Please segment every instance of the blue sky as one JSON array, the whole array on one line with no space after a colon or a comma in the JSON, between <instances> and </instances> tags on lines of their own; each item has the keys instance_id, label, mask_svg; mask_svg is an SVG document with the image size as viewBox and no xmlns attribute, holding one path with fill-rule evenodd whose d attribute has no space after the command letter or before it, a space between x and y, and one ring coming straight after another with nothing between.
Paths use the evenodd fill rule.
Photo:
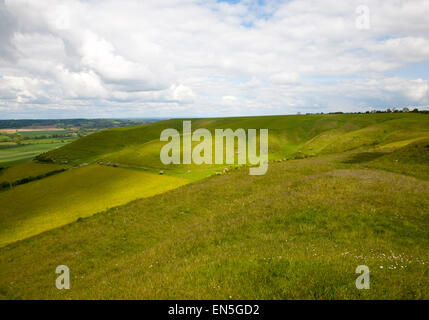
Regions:
<instances>
[{"instance_id":1,"label":"blue sky","mask_svg":"<svg viewBox=\"0 0 429 320\"><path fill-rule=\"evenodd\" d=\"M151 0L99 1L55 0L50 1L0 0L0 118L153 117L200 117L278 114L294 114L300 112L364 111L379 108L413 106L429 108L429 3L425 0L403 1L372 0L339 2L334 0L280 1Z\"/></svg>"}]
</instances>

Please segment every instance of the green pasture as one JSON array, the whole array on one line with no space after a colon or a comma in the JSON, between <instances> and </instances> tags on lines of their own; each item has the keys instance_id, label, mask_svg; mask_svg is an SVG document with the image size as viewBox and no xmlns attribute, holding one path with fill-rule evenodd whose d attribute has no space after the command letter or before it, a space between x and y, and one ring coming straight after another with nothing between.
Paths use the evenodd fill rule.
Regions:
<instances>
[{"instance_id":1,"label":"green pasture","mask_svg":"<svg viewBox=\"0 0 429 320\"><path fill-rule=\"evenodd\" d=\"M27 161L7 168L2 172L0 172L0 183L4 182L11 183L18 181L25 178L32 178L40 176L63 169L67 168L67 165L57 164L53 164L39 163L32 161Z\"/></svg>"},{"instance_id":2,"label":"green pasture","mask_svg":"<svg viewBox=\"0 0 429 320\"><path fill-rule=\"evenodd\" d=\"M3 298L24 299L428 299L429 285L429 235L428 230L429 182L406 175L369 168L361 163L347 163L348 154L272 163L266 176L250 176L245 168L237 169L226 175L214 176L156 196L138 200L5 247L0 252L0 292ZM71 290L57 290L55 286L55 267L63 263L71 269ZM355 270L358 265L366 265L370 268L371 290L358 290L355 286L356 275Z\"/></svg>"},{"instance_id":3,"label":"green pasture","mask_svg":"<svg viewBox=\"0 0 429 320\"><path fill-rule=\"evenodd\" d=\"M67 143L49 143L47 144L38 144L20 145L16 145L6 148L0 148L0 166L8 166L21 163L31 159L43 152L46 152L63 146Z\"/></svg>"},{"instance_id":4,"label":"green pasture","mask_svg":"<svg viewBox=\"0 0 429 320\"><path fill-rule=\"evenodd\" d=\"M141 171L94 165L72 169L62 173L15 187L11 190L5 191L0 193L0 246L10 243L77 220L112 207L124 204L135 199L154 195L187 183L187 180L174 177L162 176Z\"/></svg>"},{"instance_id":5,"label":"green pasture","mask_svg":"<svg viewBox=\"0 0 429 320\"><path fill-rule=\"evenodd\" d=\"M192 119L192 129L206 128L213 132L218 128L269 129L269 170L264 176L249 176L249 166L211 165L163 165L158 157L164 142L159 141L161 130L174 127L181 132L183 119L174 119L137 126L99 131L56 149L43 151L36 161L11 166L0 171L0 181L46 173L67 161L67 171L0 192L0 298L7 299L429 299L429 115L417 113L382 113L378 114L342 114ZM57 290L55 286L55 267L62 264L69 266L71 274L71 290ZM371 290L358 290L355 286L357 265L368 265L371 276ZM0 165L29 158L12 155L18 148L0 148ZM36 146L24 146L23 152L36 152ZM12 151L8 159L5 154L8 150Z\"/></svg>"},{"instance_id":6,"label":"green pasture","mask_svg":"<svg viewBox=\"0 0 429 320\"><path fill-rule=\"evenodd\" d=\"M69 133L71 131L67 130L44 130L40 131L22 131L18 132L21 136L26 137L35 138L33 137L47 136L57 135Z\"/></svg>"}]
</instances>

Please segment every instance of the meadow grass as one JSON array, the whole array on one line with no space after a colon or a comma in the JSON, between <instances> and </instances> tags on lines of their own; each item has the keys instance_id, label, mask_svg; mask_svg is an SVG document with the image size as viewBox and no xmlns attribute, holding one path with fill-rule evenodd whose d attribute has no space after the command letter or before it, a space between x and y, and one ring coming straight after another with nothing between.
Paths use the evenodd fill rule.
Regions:
<instances>
[{"instance_id":1,"label":"meadow grass","mask_svg":"<svg viewBox=\"0 0 429 320\"><path fill-rule=\"evenodd\" d=\"M9 166L27 161L33 158L43 152L46 152L63 146L67 143L48 143L46 144L37 144L21 145L17 145L6 148L0 149L0 165L5 166Z\"/></svg>"},{"instance_id":2,"label":"meadow grass","mask_svg":"<svg viewBox=\"0 0 429 320\"><path fill-rule=\"evenodd\" d=\"M175 177L161 176L145 172L95 165L74 169L36 181L31 182L0 193L0 246L13 242L74 221L79 218L88 216L107 209L142 197L154 195L187 183L187 180Z\"/></svg>"},{"instance_id":3,"label":"meadow grass","mask_svg":"<svg viewBox=\"0 0 429 320\"><path fill-rule=\"evenodd\" d=\"M48 136L53 135L64 134L70 132L69 130L44 130L42 131L21 131L20 130L19 135L26 137L31 137Z\"/></svg>"},{"instance_id":4,"label":"meadow grass","mask_svg":"<svg viewBox=\"0 0 429 320\"><path fill-rule=\"evenodd\" d=\"M67 166L62 164L54 164L40 163L32 161L27 161L7 168L2 172L0 172L0 183L5 182L9 183L13 183L22 179L27 178L33 178L44 175L67 168Z\"/></svg>"},{"instance_id":5,"label":"meadow grass","mask_svg":"<svg viewBox=\"0 0 429 320\"><path fill-rule=\"evenodd\" d=\"M427 299L429 290L429 235L428 230L429 182L403 175L378 170L357 168L355 164L344 163L346 156L337 156L273 163L265 176L249 176L245 167L223 176L216 176L152 197L135 201L68 225L10 245L1 249L0 260L0 294L5 298L102 299L367 299ZM69 266L71 273L71 289L59 291L55 287L55 267L61 264ZM370 268L371 290L357 290L355 286L355 268L363 264Z\"/></svg>"},{"instance_id":6,"label":"meadow grass","mask_svg":"<svg viewBox=\"0 0 429 320\"><path fill-rule=\"evenodd\" d=\"M366 164L368 167L381 169L408 175L422 179L429 180L429 170L428 166L429 162L429 138L422 139L412 142L405 146L397 149L380 157Z\"/></svg>"},{"instance_id":7,"label":"meadow grass","mask_svg":"<svg viewBox=\"0 0 429 320\"><path fill-rule=\"evenodd\" d=\"M265 128L269 129L269 151L271 159L279 159L285 157L294 157L299 154L310 155L337 153L392 143L408 139L415 139L423 137L429 137L429 114L401 113L393 114L337 114L280 116L248 117L201 119L192 119L192 129L206 128L213 132L217 129L256 129ZM182 124L184 119L172 119L138 126L105 130L89 135L69 144L64 147L50 152L43 157L50 159L65 160L77 163L90 162L100 159L115 161L125 165L137 165L157 168L164 167L159 159L159 151L163 144L159 140L161 130L168 128L174 128L182 132Z\"/></svg>"},{"instance_id":8,"label":"meadow grass","mask_svg":"<svg viewBox=\"0 0 429 320\"><path fill-rule=\"evenodd\" d=\"M88 162L103 162L65 172L0 193L0 245L8 245L0 249L0 298L17 299L45 298L124 299L429 299L429 222L427 209L429 205L429 115L409 113L390 114L344 114L192 119L192 128L246 128L269 128L270 162L268 173L263 176L249 176L248 166L237 166L221 176L210 176L225 166L193 165L164 166L158 158L162 144L159 140L160 132L167 127L182 130L182 118L139 126L105 130L89 135L40 157L48 161L68 161L72 165ZM67 264L71 271L72 290L60 291L55 288L55 266ZM371 290L357 290L355 268L361 264L369 266L371 274ZM110 162L118 167L105 166Z\"/></svg>"}]
</instances>

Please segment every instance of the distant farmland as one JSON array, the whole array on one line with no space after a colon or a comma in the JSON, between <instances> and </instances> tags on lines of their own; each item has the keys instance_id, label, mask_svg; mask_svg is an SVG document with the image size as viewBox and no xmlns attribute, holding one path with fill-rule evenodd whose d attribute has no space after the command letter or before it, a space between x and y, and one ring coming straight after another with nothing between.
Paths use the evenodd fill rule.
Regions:
<instances>
[{"instance_id":1,"label":"distant farmland","mask_svg":"<svg viewBox=\"0 0 429 320\"><path fill-rule=\"evenodd\" d=\"M21 128L13 129L9 128L4 129L0 129L0 132L40 132L49 133L53 131L64 131L64 129L63 128L59 128L47 126L45 127L33 127Z\"/></svg>"},{"instance_id":2,"label":"distant farmland","mask_svg":"<svg viewBox=\"0 0 429 320\"><path fill-rule=\"evenodd\" d=\"M27 161L33 158L41 153L49 151L53 149L58 148L65 145L67 143L57 143L34 144L18 145L9 145L5 144L3 148L0 148L0 166L9 166Z\"/></svg>"},{"instance_id":3,"label":"distant farmland","mask_svg":"<svg viewBox=\"0 0 429 320\"><path fill-rule=\"evenodd\" d=\"M6 167L24 162L29 160L41 153L57 148L73 141L78 138L103 129L141 124L154 121L150 119L133 120L98 119L66 119L62 120L0 120L0 167Z\"/></svg>"}]
</instances>

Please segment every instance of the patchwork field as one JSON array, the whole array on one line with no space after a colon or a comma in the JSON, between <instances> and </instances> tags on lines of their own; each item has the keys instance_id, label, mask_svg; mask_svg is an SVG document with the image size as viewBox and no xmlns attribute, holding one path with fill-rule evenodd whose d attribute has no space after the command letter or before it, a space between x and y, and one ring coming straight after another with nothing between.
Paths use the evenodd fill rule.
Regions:
<instances>
[{"instance_id":1,"label":"patchwork field","mask_svg":"<svg viewBox=\"0 0 429 320\"><path fill-rule=\"evenodd\" d=\"M67 143L46 143L44 144L40 144L18 145L10 145L10 147L4 148L0 148L0 165L5 167L24 162L29 160L40 154L40 153L49 151L60 147L65 145Z\"/></svg>"},{"instance_id":2,"label":"patchwork field","mask_svg":"<svg viewBox=\"0 0 429 320\"><path fill-rule=\"evenodd\" d=\"M4 132L7 133L12 133L19 132L23 134L32 135L45 134L60 131L65 131L65 130L61 128L53 127L45 126L47 127L37 127L17 128L4 128L0 129L0 133Z\"/></svg>"},{"instance_id":3,"label":"patchwork field","mask_svg":"<svg viewBox=\"0 0 429 320\"><path fill-rule=\"evenodd\" d=\"M267 175L249 176L249 166L164 165L159 161L160 133L165 128L182 129L182 119L155 122L141 126L105 130L87 136L65 146L40 155L38 161L4 169L0 176L23 177L37 171L45 172L67 161L67 171L20 185L0 193L0 295L4 299L77 299L421 299L429 299L429 115L409 113L381 114L347 114L201 119L192 119L192 128L207 128L212 131L217 128L268 128L270 160ZM55 267L61 264L69 266L71 274L71 290L55 289ZM368 265L371 275L371 290L357 290L355 285L357 265ZM213 175L226 166L229 170L221 175Z\"/></svg>"}]
</instances>

